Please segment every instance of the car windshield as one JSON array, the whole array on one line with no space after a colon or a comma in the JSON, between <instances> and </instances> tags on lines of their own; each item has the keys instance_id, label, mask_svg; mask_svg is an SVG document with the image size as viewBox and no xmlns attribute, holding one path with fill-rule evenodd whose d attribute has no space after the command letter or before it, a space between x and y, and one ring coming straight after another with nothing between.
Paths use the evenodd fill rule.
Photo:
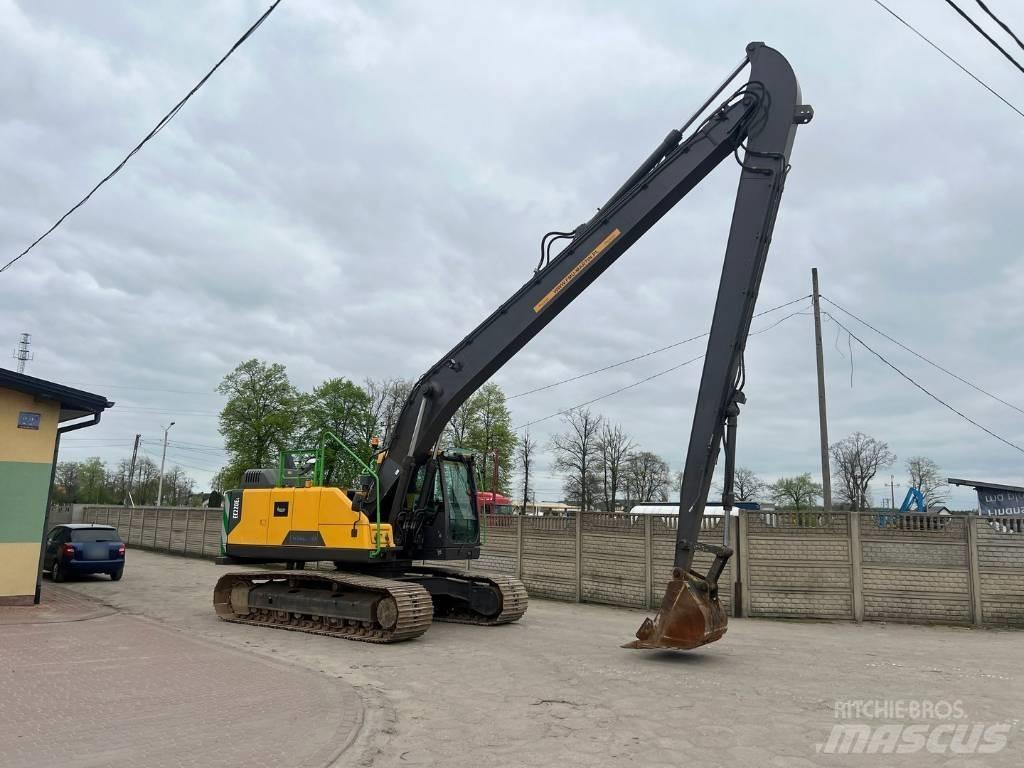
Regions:
<instances>
[{"instance_id":1,"label":"car windshield","mask_svg":"<svg viewBox=\"0 0 1024 768\"><path fill-rule=\"evenodd\" d=\"M72 531L71 541L80 543L99 542L118 542L121 540L116 530L112 529L94 528L88 529L76 529Z\"/></svg>"}]
</instances>

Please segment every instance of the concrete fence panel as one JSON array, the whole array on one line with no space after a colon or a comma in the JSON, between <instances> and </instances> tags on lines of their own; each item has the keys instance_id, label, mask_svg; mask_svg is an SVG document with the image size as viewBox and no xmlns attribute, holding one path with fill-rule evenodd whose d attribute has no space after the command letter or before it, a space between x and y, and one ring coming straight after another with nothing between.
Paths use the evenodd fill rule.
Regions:
<instances>
[{"instance_id":1,"label":"concrete fence panel","mask_svg":"<svg viewBox=\"0 0 1024 768\"><path fill-rule=\"evenodd\" d=\"M737 552L720 579L720 598L731 615L735 615L732 599L741 571L748 615L761 617L872 620L1024 627L1024 520L955 516L807 512L744 512L730 527L730 543ZM519 576L533 597L656 609L671 575L676 544L677 516L586 513L568 517L488 516L482 532L483 544L479 562L449 564ZM129 546L191 556L214 557L220 554L222 514L220 509L83 506L81 521L115 525ZM700 542L720 545L725 537L720 514L703 519ZM700 552L693 567L704 573L711 565L712 555Z\"/></svg>"},{"instance_id":2,"label":"concrete fence panel","mask_svg":"<svg viewBox=\"0 0 1024 768\"><path fill-rule=\"evenodd\" d=\"M859 520L865 620L876 620L968 624L973 623L967 527L967 517L920 515L888 515L860 514Z\"/></svg>"},{"instance_id":3,"label":"concrete fence panel","mask_svg":"<svg viewBox=\"0 0 1024 768\"><path fill-rule=\"evenodd\" d=\"M972 521L976 533L977 561L979 577L979 600L983 623L987 625L1024 627L1024 519L1000 519L976 518Z\"/></svg>"},{"instance_id":4,"label":"concrete fence panel","mask_svg":"<svg viewBox=\"0 0 1024 768\"><path fill-rule=\"evenodd\" d=\"M854 611L851 548L847 517L842 514L813 512L750 513L746 515L747 536L744 552L748 559L749 582L746 586L749 596L751 616L836 619L853 619Z\"/></svg>"},{"instance_id":5,"label":"concrete fence panel","mask_svg":"<svg viewBox=\"0 0 1024 768\"><path fill-rule=\"evenodd\" d=\"M519 576L530 593L542 597L565 600L577 600L576 522L575 518L537 517L518 517L521 544Z\"/></svg>"},{"instance_id":6,"label":"concrete fence panel","mask_svg":"<svg viewBox=\"0 0 1024 768\"><path fill-rule=\"evenodd\" d=\"M623 514L594 513L582 516L581 525L580 601L644 608L648 606L648 581L645 552L649 544L646 539L646 525L642 517Z\"/></svg>"}]
</instances>

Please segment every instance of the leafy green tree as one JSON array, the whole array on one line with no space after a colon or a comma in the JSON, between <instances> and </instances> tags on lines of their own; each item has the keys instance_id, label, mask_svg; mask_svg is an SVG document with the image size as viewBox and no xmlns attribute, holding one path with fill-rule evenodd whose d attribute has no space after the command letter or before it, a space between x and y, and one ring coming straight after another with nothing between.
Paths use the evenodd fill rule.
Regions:
<instances>
[{"instance_id":1,"label":"leafy green tree","mask_svg":"<svg viewBox=\"0 0 1024 768\"><path fill-rule=\"evenodd\" d=\"M304 399L301 439L304 445L313 446L318 444L324 432L331 432L357 453L363 461L369 463L372 455L369 438L376 426L370 409L371 397L363 388L343 377L326 380ZM333 441L326 441L324 453L324 485L338 485L346 488L362 470L359 464Z\"/></svg>"},{"instance_id":2,"label":"leafy green tree","mask_svg":"<svg viewBox=\"0 0 1024 768\"><path fill-rule=\"evenodd\" d=\"M216 390L228 398L219 418L219 430L225 441L225 447L230 457L228 463L217 476L215 486L221 490L237 486L246 468L273 466L279 452L287 447L299 427L303 400L290 382L284 366L252 359L242 363L224 378Z\"/></svg>"},{"instance_id":3,"label":"leafy green tree","mask_svg":"<svg viewBox=\"0 0 1024 768\"><path fill-rule=\"evenodd\" d=\"M104 462L98 457L91 457L80 463L78 471L79 483L79 496L78 500L82 503L104 503L106 499L107 476Z\"/></svg>"},{"instance_id":4,"label":"leafy green tree","mask_svg":"<svg viewBox=\"0 0 1024 768\"><path fill-rule=\"evenodd\" d=\"M774 503L783 508L798 511L806 509L815 505L816 500L822 496L822 486L814 482L808 472L794 477L783 477L767 487L771 493Z\"/></svg>"},{"instance_id":5,"label":"leafy green tree","mask_svg":"<svg viewBox=\"0 0 1024 768\"><path fill-rule=\"evenodd\" d=\"M514 455L518 440L511 427L511 415L507 407L504 392L497 384L487 383L474 396L476 416L470 428L468 438L469 445L480 459L480 467L484 480L484 490L510 493L511 478L515 461ZM497 463L498 487L494 488L495 461Z\"/></svg>"},{"instance_id":6,"label":"leafy green tree","mask_svg":"<svg viewBox=\"0 0 1024 768\"><path fill-rule=\"evenodd\" d=\"M511 426L511 417L503 390L497 384L489 383L482 387L458 409L447 426L442 441L448 447L466 449L474 454L479 475L479 490L494 491L494 467L497 460L498 476L497 492L507 494L511 493L511 483L515 465L515 453L518 440Z\"/></svg>"}]
</instances>

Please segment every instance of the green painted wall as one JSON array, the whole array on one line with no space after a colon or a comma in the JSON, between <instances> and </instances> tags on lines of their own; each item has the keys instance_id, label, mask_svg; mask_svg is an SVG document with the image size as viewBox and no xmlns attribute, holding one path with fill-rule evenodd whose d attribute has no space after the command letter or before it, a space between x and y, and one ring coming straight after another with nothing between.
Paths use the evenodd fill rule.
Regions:
<instances>
[{"instance_id":1,"label":"green painted wall","mask_svg":"<svg viewBox=\"0 0 1024 768\"><path fill-rule=\"evenodd\" d=\"M50 463L0 461L0 543L39 542L41 538L52 467Z\"/></svg>"}]
</instances>

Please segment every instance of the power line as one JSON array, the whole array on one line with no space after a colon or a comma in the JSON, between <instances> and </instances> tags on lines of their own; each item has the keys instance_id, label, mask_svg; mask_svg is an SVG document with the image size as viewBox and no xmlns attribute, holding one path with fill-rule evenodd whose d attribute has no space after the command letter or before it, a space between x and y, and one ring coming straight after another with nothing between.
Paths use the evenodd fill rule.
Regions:
<instances>
[{"instance_id":1,"label":"power line","mask_svg":"<svg viewBox=\"0 0 1024 768\"><path fill-rule=\"evenodd\" d=\"M1012 30L1012 29L990 10L986 4L981 0L976 0L977 3L988 16L992 19L1008 34L1014 39L1018 46L1024 49L1024 43Z\"/></svg>"},{"instance_id":2,"label":"power line","mask_svg":"<svg viewBox=\"0 0 1024 768\"><path fill-rule=\"evenodd\" d=\"M615 363L568 378L506 397L506 401L522 397L569 383L628 364L677 347L708 336L710 332L705 332L699 335L693 336ZM809 298L810 294L797 298L755 314L753 319L781 309Z\"/></svg>"},{"instance_id":3,"label":"power line","mask_svg":"<svg viewBox=\"0 0 1024 768\"><path fill-rule=\"evenodd\" d=\"M170 122L189 100L207 81L228 58L245 42L276 8L282 0L274 0L271 6L247 30L231 47L228 51L156 125L121 161L118 165L99 182L77 203L66 212L47 230L35 240L18 255L0 268L0 273L4 272L33 249L39 243L61 225L70 215L87 202L96 191L119 172L135 154Z\"/></svg>"},{"instance_id":4,"label":"power line","mask_svg":"<svg viewBox=\"0 0 1024 768\"><path fill-rule=\"evenodd\" d=\"M564 415L572 411L589 405L645 383L679 369L701 359L705 356L703 354L698 356L640 380L582 403L538 419L529 422L514 428L514 432L558 416Z\"/></svg>"},{"instance_id":5,"label":"power line","mask_svg":"<svg viewBox=\"0 0 1024 768\"><path fill-rule=\"evenodd\" d=\"M704 358L705 354L702 354L645 378L571 407L513 428L514 432L568 413L579 408L585 407L599 401L633 388L686 366ZM786 320L806 313L799 311L789 314L770 326L748 334L748 336L754 336L772 329L776 327ZM766 310L763 314L807 298L809 295L770 310Z\"/></svg>"},{"instance_id":6,"label":"power line","mask_svg":"<svg viewBox=\"0 0 1024 768\"><path fill-rule=\"evenodd\" d=\"M182 468L190 469L198 471L216 474L219 470L193 466L179 462L175 457L168 454L168 458L171 458L174 464ZM140 453L156 465L155 460L144 450L140 449Z\"/></svg>"},{"instance_id":7,"label":"power line","mask_svg":"<svg viewBox=\"0 0 1024 768\"><path fill-rule=\"evenodd\" d=\"M964 384L1002 404L1024 415L1024 409L999 397L929 359L882 331L825 296L821 295L822 299L852 318L916 357Z\"/></svg>"},{"instance_id":8,"label":"power line","mask_svg":"<svg viewBox=\"0 0 1024 768\"><path fill-rule=\"evenodd\" d=\"M871 0L913 32L961 70L1024 119L1024 113L953 57L900 16L879 0Z\"/></svg>"},{"instance_id":9,"label":"power line","mask_svg":"<svg viewBox=\"0 0 1024 768\"><path fill-rule=\"evenodd\" d=\"M982 28L964 11L952 0L944 0L950 6L981 35L1006 58L1024 74L1024 67L992 37Z\"/></svg>"},{"instance_id":10,"label":"power line","mask_svg":"<svg viewBox=\"0 0 1024 768\"><path fill-rule=\"evenodd\" d=\"M115 384L99 384L84 382L72 382L66 383L76 386L81 386L99 389L106 389L104 388L160 392L182 394L214 396L222 397L224 396L215 391L197 390L185 390L145 387L133 385Z\"/></svg>"},{"instance_id":11,"label":"power line","mask_svg":"<svg viewBox=\"0 0 1024 768\"><path fill-rule=\"evenodd\" d=\"M851 337L885 364L918 389L943 406L986 433L1018 451L1024 454L1024 448L997 434L966 415L928 390L892 363L854 334L832 315L826 312L825 314Z\"/></svg>"}]
</instances>

